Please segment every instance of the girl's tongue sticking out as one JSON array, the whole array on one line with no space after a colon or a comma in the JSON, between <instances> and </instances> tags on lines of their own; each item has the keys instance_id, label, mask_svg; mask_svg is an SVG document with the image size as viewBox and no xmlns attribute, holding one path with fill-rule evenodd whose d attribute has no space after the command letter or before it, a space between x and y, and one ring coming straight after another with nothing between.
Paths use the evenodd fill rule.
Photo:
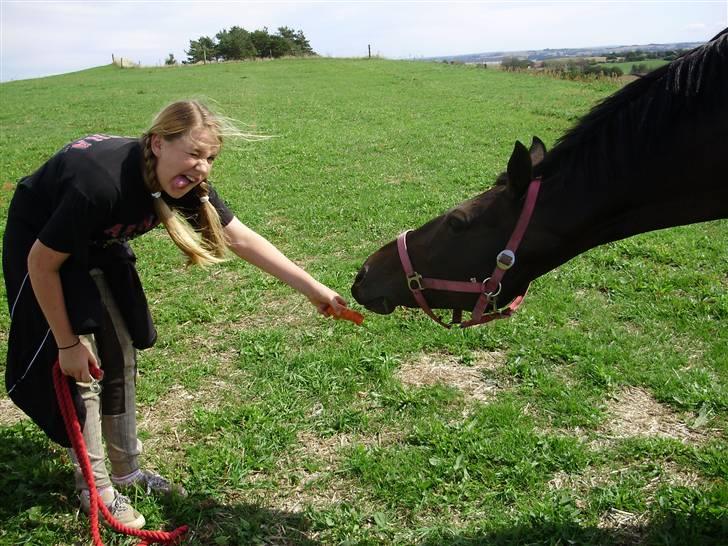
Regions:
<instances>
[{"instance_id":1,"label":"girl's tongue sticking out","mask_svg":"<svg viewBox=\"0 0 728 546\"><path fill-rule=\"evenodd\" d=\"M178 175L173 179L172 184L174 188L179 189L183 189L188 186L191 182L187 177L182 175Z\"/></svg>"}]
</instances>

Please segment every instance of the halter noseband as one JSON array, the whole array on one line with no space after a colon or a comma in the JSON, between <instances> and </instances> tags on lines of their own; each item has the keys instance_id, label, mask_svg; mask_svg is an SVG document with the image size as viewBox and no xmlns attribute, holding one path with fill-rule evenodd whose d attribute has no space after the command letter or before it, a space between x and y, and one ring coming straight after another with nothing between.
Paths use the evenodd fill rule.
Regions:
<instances>
[{"instance_id":1,"label":"halter noseband","mask_svg":"<svg viewBox=\"0 0 728 546\"><path fill-rule=\"evenodd\" d=\"M473 278L469 281L456 281L423 277L414 270L407 251L406 237L410 230L401 233L396 240L399 256L407 281L408 286L420 308L431 318L442 326L449 328L454 324L459 324L463 328L488 322L492 320L511 316L520 305L525 297L528 288L518 295L506 307L497 308L497 297L501 290L501 280L507 271L515 264L516 252L531 219L540 188L541 178L536 178L531 181L521 214L505 249L500 252L496 259L496 266L491 276L480 282ZM462 311L454 308L452 324L446 324L433 313L422 292L426 289L480 294L472 311L470 320L461 323ZM490 306L491 312L484 313Z\"/></svg>"}]
</instances>

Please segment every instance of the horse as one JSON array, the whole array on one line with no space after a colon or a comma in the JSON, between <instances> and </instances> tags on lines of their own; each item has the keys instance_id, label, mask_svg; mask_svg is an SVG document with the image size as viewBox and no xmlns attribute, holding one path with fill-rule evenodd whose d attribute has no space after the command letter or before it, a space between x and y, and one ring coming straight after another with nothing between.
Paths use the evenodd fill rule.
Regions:
<instances>
[{"instance_id":1,"label":"horse","mask_svg":"<svg viewBox=\"0 0 728 546\"><path fill-rule=\"evenodd\" d=\"M511 315L522 301L531 281L591 248L645 232L728 217L728 27L713 39L630 83L596 105L556 142L550 152L539 138L534 136L529 149L517 140L505 170L489 190L457 206L412 231L406 231L371 255L359 270L350 291L355 300L370 311L389 315L397 306L420 307L437 322L449 328L431 309L453 309L453 323L466 327ZM461 323L462 310L473 310L470 320Z\"/></svg>"}]
</instances>

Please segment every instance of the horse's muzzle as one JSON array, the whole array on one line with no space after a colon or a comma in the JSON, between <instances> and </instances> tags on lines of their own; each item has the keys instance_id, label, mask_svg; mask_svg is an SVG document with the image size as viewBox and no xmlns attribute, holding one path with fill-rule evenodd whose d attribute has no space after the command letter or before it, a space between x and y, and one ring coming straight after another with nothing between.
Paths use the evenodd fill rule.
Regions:
<instances>
[{"instance_id":1,"label":"horse's muzzle","mask_svg":"<svg viewBox=\"0 0 728 546\"><path fill-rule=\"evenodd\" d=\"M371 294L372 283L367 283L366 278L369 271L369 267L366 263L359 271L356 276L353 284L351 288L351 293L356 301L370 311L380 314L390 314L395 310L396 306L391 304L389 300L385 297Z\"/></svg>"}]
</instances>

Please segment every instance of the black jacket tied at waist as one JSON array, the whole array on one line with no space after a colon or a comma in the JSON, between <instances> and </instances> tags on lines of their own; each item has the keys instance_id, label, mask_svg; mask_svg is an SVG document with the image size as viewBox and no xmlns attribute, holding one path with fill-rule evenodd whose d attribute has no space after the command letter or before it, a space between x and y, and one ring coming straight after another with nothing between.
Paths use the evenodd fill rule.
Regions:
<instances>
[{"instance_id":1,"label":"black jacket tied at waist","mask_svg":"<svg viewBox=\"0 0 728 546\"><path fill-rule=\"evenodd\" d=\"M17 270L17 282L8 282L8 302L11 308L11 318L6 375L6 387L13 402L34 420L52 440L66 447L70 444L56 398L52 376L52 367L58 357L58 347L33 293L27 274L27 261L15 259L13 266L26 268L25 273ZM99 291L89 272L93 268L101 269L130 334L134 347L142 349L152 346L156 340L156 333L135 264L136 257L127 243L115 243L103 248L90 248L86 261L71 256L61 268L60 273L68 316L74 333L80 335L93 334L102 327L104 310ZM24 243L26 257L34 239L23 229L13 230L9 221L8 229L17 243ZM81 425L85 422L85 409L74 382L70 382L72 394ZM9 248L7 230L5 249Z\"/></svg>"}]
</instances>

